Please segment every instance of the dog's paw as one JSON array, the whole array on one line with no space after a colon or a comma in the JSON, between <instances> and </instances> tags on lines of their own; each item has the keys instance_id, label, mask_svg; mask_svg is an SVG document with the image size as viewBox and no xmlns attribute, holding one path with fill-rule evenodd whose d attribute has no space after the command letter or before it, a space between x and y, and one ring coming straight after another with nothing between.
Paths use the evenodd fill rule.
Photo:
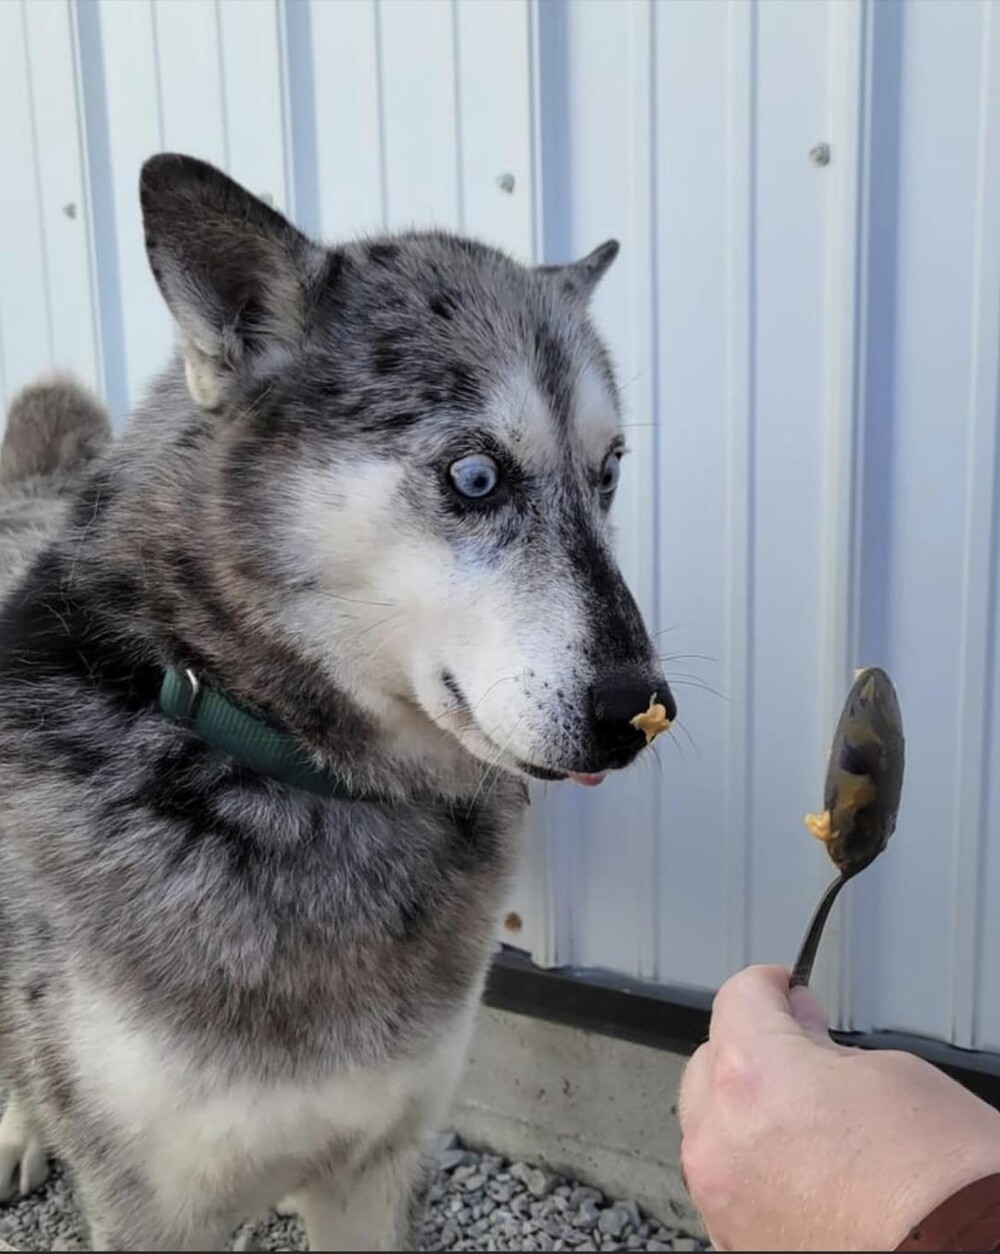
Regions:
<instances>
[{"instance_id":1,"label":"dog's paw","mask_svg":"<svg viewBox=\"0 0 1000 1254\"><path fill-rule=\"evenodd\" d=\"M44 1146L32 1133L29 1126L20 1113L15 1102L11 1102L0 1121L0 1202L8 1202L20 1196L26 1196L45 1183L49 1174L48 1156Z\"/></svg>"}]
</instances>

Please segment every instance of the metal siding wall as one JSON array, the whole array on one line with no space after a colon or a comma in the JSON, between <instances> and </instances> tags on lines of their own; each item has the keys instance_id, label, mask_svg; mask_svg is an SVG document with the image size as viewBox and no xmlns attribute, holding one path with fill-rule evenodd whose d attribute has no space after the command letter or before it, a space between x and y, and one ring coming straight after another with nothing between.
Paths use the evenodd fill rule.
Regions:
<instances>
[{"instance_id":1,"label":"metal siding wall","mask_svg":"<svg viewBox=\"0 0 1000 1254\"><path fill-rule=\"evenodd\" d=\"M474 232L526 259L566 260L615 235L624 245L593 306L621 369L630 449L616 512L623 566L658 638L681 705L681 727L634 771L597 791L537 789L524 874L511 902L522 924L506 936L542 962L594 965L662 982L711 987L747 960L789 961L829 868L800 828L800 814L817 804L830 726L853 664L883 662L897 678L908 718L909 766L905 811L893 849L850 893L822 956L821 987L845 1025L906 1029L1000 1050L1000 988L986 959L1000 941L1000 758L997 417L1000 326L1000 13L990 0L879 5L848 0L589 0L585 5L539 0L18 0L0 6L0 230L0 395L57 363L102 388L120 420L167 357L171 328L145 262L136 191L139 164L150 152L170 147L212 159L326 239L433 224ZM806 154L821 139L832 143L833 164L817 168Z\"/></svg>"}]
</instances>

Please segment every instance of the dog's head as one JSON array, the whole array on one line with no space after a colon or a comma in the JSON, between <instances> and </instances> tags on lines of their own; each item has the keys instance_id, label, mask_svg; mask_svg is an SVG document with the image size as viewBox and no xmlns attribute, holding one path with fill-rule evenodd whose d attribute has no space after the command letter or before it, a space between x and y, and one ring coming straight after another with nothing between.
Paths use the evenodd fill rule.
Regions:
<instances>
[{"instance_id":1,"label":"dog's head","mask_svg":"<svg viewBox=\"0 0 1000 1254\"><path fill-rule=\"evenodd\" d=\"M363 707L383 721L416 708L479 759L540 778L589 777L629 764L646 740L630 722L656 697L672 718L675 706L640 615L610 552L608 520L624 452L614 371L588 317L588 298L619 250L613 241L567 267L524 268L492 248L441 233L399 235L327 250L307 239L278 214L217 171L193 159L164 154L143 167L141 191L148 252L157 281L179 327L188 388L196 406L214 416L224 467L222 506L232 510L232 542L259 581L261 609Z\"/></svg>"}]
</instances>

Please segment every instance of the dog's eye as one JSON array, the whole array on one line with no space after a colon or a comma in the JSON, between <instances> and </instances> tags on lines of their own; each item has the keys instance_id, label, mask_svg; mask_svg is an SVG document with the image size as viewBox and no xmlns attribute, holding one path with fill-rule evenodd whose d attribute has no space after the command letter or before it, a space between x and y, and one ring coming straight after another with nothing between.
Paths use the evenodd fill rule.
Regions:
<instances>
[{"instance_id":1,"label":"dog's eye","mask_svg":"<svg viewBox=\"0 0 1000 1254\"><path fill-rule=\"evenodd\" d=\"M449 477L454 487L462 496L472 499L481 499L490 495L496 488L499 481L499 470L495 461L485 454L473 454L455 461L449 468Z\"/></svg>"},{"instance_id":2,"label":"dog's eye","mask_svg":"<svg viewBox=\"0 0 1000 1254\"><path fill-rule=\"evenodd\" d=\"M621 457L621 450L614 450L606 457L602 467L599 488L600 495L605 503L610 502L618 485L620 475Z\"/></svg>"}]
</instances>

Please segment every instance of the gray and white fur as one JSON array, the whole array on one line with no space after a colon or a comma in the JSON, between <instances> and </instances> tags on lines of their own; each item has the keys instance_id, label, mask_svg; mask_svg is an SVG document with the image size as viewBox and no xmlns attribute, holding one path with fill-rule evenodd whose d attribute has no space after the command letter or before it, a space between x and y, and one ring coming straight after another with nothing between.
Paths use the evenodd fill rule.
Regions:
<instances>
[{"instance_id":1,"label":"gray and white fur","mask_svg":"<svg viewBox=\"0 0 1000 1254\"><path fill-rule=\"evenodd\" d=\"M0 1130L0 1191L26 1190L43 1178L49 1151L71 1164L97 1249L221 1249L235 1224L290 1196L316 1249L393 1249L412 1244L424 1176L423 1147L450 1102L516 856L528 778L589 777L630 764L644 740L628 723L654 693L674 711L647 632L610 552L608 514L622 448L616 379L588 314L588 297L618 250L612 242L567 267L524 268L490 247L442 233L415 233L322 248L221 173L191 158L161 154L143 167L140 191L150 265L179 329L179 351L112 446L97 404L67 383L37 389L11 411L0 479L0 571L7 586L0 632L0 1079L10 1097ZM368 799L331 801L254 773L160 715L155 702L164 667L183 666L293 731L319 765L335 770Z\"/></svg>"}]
</instances>

